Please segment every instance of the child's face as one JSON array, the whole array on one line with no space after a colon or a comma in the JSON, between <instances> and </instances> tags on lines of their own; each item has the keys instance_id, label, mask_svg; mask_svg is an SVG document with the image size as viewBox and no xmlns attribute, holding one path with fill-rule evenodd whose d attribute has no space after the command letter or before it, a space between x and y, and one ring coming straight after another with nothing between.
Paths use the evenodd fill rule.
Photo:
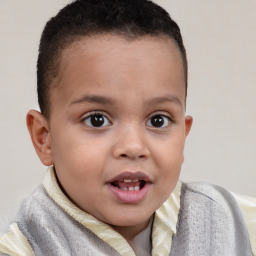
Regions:
<instances>
[{"instance_id":1,"label":"child's face","mask_svg":"<svg viewBox=\"0 0 256 256\"><path fill-rule=\"evenodd\" d=\"M114 226L135 226L146 225L151 215L167 199L177 183L183 158L183 149L186 137L192 122L191 117L184 117L185 107L185 87L183 66L180 54L172 40L162 37L144 37L133 40L127 40L119 36L112 36L108 35L84 39L65 50L61 62L57 88L52 89L50 93L51 108L50 112L48 140L50 144L50 155L55 166L58 178L63 188L71 200L79 207L102 221Z\"/></svg>"}]
</instances>

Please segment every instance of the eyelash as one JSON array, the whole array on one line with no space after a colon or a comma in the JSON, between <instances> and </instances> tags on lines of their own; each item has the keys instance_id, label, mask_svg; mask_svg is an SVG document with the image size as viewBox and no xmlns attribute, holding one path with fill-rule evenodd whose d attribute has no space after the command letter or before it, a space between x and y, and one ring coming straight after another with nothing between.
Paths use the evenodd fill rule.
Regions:
<instances>
[{"instance_id":1,"label":"eyelash","mask_svg":"<svg viewBox=\"0 0 256 256\"><path fill-rule=\"evenodd\" d=\"M166 128L167 126L169 126L170 123L173 122L172 118L168 116L160 113L156 113L156 114L154 114L149 117L149 119L147 121L146 124L148 126L153 128L156 128L156 129L163 129L163 128ZM154 126L154 125L149 125L149 122L151 122L151 124L152 124L152 121L154 117L156 122L156 118L159 118L162 119L162 121L158 122L158 124L160 124L161 126ZM161 125L163 120L163 125ZM159 120L158 120L159 121ZM157 123L156 123L157 124ZM164 125L164 126L163 125Z\"/></svg>"},{"instance_id":2,"label":"eyelash","mask_svg":"<svg viewBox=\"0 0 256 256\"><path fill-rule=\"evenodd\" d=\"M100 128L108 126L112 124L108 117L107 118L106 114L99 112L91 112L87 114L82 120L82 122L88 126L95 128ZM96 126L96 123L93 125L92 121L93 123L92 117L94 117L99 120L93 120L97 122L98 121L100 125L98 126ZM101 125L102 121L103 123L104 124L107 120L108 124L104 125Z\"/></svg>"},{"instance_id":3,"label":"eyelash","mask_svg":"<svg viewBox=\"0 0 256 256\"><path fill-rule=\"evenodd\" d=\"M106 115L106 114L99 112L89 112L82 120L82 122L86 125L90 127L97 128L104 128L104 127L112 125L112 123ZM165 128L172 122L173 122L172 118L166 115L159 113L157 113L152 115L147 119L146 124L146 126L151 127L157 129L161 129ZM156 123L154 124L152 124L153 118L155 118L154 122ZM95 120L91 120L94 116ZM107 123L107 124L104 123L108 122ZM98 126L97 124L98 121Z\"/></svg>"}]
</instances>

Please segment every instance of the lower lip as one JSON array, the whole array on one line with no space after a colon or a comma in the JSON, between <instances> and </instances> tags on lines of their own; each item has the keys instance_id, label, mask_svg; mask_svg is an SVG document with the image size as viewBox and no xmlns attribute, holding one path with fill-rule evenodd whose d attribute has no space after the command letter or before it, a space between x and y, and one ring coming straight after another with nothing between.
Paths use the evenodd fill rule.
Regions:
<instances>
[{"instance_id":1,"label":"lower lip","mask_svg":"<svg viewBox=\"0 0 256 256\"><path fill-rule=\"evenodd\" d=\"M121 202L127 204L134 204L139 203L144 200L151 186L151 184L150 183L146 183L143 188L137 191L128 191L122 190L114 186L113 186L109 183L106 184L111 193Z\"/></svg>"}]
</instances>

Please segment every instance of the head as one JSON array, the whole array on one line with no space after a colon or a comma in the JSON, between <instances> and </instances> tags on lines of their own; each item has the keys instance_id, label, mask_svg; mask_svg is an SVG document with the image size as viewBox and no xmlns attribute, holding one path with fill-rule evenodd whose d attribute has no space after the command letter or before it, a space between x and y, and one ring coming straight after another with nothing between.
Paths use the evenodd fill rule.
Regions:
<instances>
[{"instance_id":1,"label":"head","mask_svg":"<svg viewBox=\"0 0 256 256\"><path fill-rule=\"evenodd\" d=\"M102 221L111 225L124 236L128 226L140 231L147 224L151 215L168 197L176 185L183 160L183 151L185 140L192 123L192 118L185 115L185 107L187 84L187 66L186 55L179 29L177 25L164 10L150 1L142 0L98 0L81 0L73 3L61 10L58 15L48 22L42 35L39 52L38 65L38 96L41 113L33 110L28 113L27 122L34 146L43 164L55 166L57 177L64 192L78 207Z\"/></svg>"},{"instance_id":2,"label":"head","mask_svg":"<svg viewBox=\"0 0 256 256\"><path fill-rule=\"evenodd\" d=\"M185 77L185 94L187 86L187 62L186 53L178 25L172 20L166 11L151 1L143 0L77 0L63 8L56 16L49 20L44 29L40 42L37 69L37 78L38 100L41 111L45 117L49 117L51 104L55 104L49 100L51 87L58 86L58 76L60 61L64 49L68 48L72 43L76 42L85 37L89 38L96 35L111 34L118 35L131 40L145 36L154 36L152 37L165 36L171 38L179 50L183 61Z\"/></svg>"}]
</instances>

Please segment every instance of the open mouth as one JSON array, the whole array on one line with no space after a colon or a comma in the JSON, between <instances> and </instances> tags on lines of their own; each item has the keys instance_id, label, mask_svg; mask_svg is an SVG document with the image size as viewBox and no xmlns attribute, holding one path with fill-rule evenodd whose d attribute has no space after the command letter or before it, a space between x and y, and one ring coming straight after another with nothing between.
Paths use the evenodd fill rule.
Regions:
<instances>
[{"instance_id":1,"label":"open mouth","mask_svg":"<svg viewBox=\"0 0 256 256\"><path fill-rule=\"evenodd\" d=\"M118 175L111 180L110 180L106 183L107 187L111 193L115 198L119 200L119 202L126 204L136 204L141 202L147 198L147 195L150 189L152 184L153 184L151 180L145 173L141 172L123 172Z\"/></svg>"},{"instance_id":2,"label":"open mouth","mask_svg":"<svg viewBox=\"0 0 256 256\"><path fill-rule=\"evenodd\" d=\"M127 204L136 204L141 202L146 198L148 193L150 190L152 183L152 182L149 177L145 174L141 172L132 173L130 172L126 172L118 175L111 180L109 180L106 184L107 187L111 193L115 198L119 200L119 202Z\"/></svg>"},{"instance_id":3,"label":"open mouth","mask_svg":"<svg viewBox=\"0 0 256 256\"><path fill-rule=\"evenodd\" d=\"M147 182L145 180L133 179L125 179L121 181L116 181L109 183L113 186L119 189L126 191L138 191L142 189L146 184Z\"/></svg>"}]
</instances>

